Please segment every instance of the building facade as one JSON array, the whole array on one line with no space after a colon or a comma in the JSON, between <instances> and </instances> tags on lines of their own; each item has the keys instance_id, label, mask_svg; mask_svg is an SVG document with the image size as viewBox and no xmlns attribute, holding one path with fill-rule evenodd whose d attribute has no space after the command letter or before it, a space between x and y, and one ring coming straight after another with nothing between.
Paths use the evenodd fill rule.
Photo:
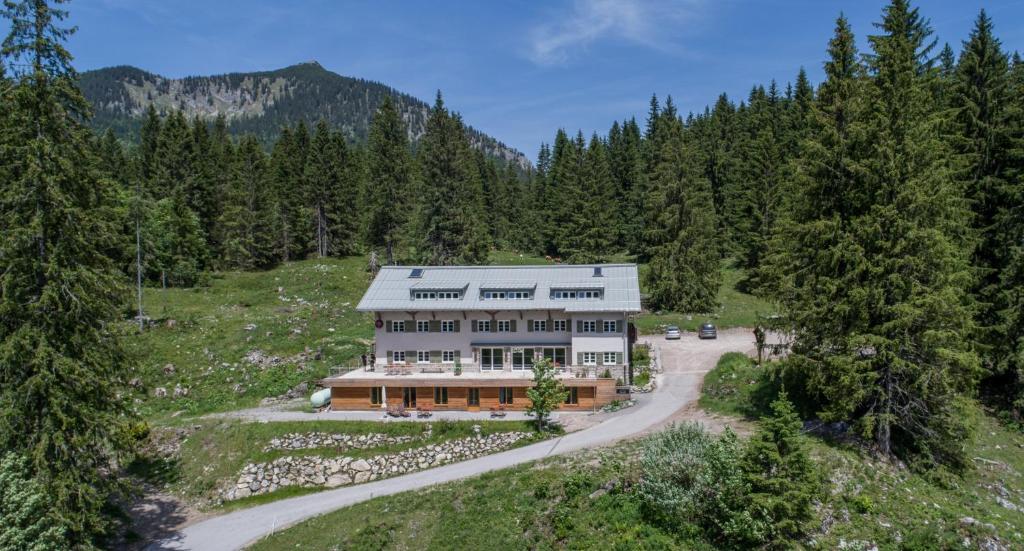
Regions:
<instances>
[{"instance_id":1,"label":"building facade","mask_svg":"<svg viewBox=\"0 0 1024 551\"><path fill-rule=\"evenodd\" d=\"M325 386L332 388L333 409L363 409L401 405L407 408L456 409L496 408L525 409L529 404L525 392L532 384L532 365L541 358L550 358L569 393L565 409L591 409L625 397L618 393L630 381L631 317L641 309L636 265L630 264L462 267L383 267L356 309L373 314L375 330L373 363L324 380Z\"/></svg>"}]
</instances>

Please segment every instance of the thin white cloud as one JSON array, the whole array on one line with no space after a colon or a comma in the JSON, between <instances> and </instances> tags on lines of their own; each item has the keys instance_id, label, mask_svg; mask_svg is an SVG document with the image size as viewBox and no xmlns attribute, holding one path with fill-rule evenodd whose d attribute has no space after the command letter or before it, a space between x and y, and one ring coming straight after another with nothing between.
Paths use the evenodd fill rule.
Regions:
<instances>
[{"instance_id":1,"label":"thin white cloud","mask_svg":"<svg viewBox=\"0 0 1024 551\"><path fill-rule=\"evenodd\" d=\"M573 56L599 40L607 38L617 38L662 51L667 51L680 46L673 40L685 26L698 18L705 4L705 0L575 0L568 13L556 13L551 17L558 21L542 23L531 30L528 57L538 65L554 65L566 63Z\"/></svg>"}]
</instances>

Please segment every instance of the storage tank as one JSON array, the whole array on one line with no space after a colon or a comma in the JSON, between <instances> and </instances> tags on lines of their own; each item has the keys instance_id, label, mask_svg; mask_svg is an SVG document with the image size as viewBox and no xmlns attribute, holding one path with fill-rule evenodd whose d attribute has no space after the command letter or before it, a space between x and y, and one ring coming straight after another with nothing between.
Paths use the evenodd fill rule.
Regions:
<instances>
[{"instance_id":1,"label":"storage tank","mask_svg":"<svg viewBox=\"0 0 1024 551\"><path fill-rule=\"evenodd\" d=\"M331 393L329 388L324 388L313 393L311 397L311 406L315 409L323 407L330 403Z\"/></svg>"}]
</instances>

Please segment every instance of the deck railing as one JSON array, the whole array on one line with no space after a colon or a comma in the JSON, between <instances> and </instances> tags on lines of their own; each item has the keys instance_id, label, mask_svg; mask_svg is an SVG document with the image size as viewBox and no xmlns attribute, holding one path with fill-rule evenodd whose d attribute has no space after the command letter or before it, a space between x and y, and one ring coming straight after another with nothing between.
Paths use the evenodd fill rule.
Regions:
<instances>
[{"instance_id":1,"label":"deck railing","mask_svg":"<svg viewBox=\"0 0 1024 551\"><path fill-rule=\"evenodd\" d=\"M422 374L445 374L454 375L457 368L463 373L521 373L528 377L532 372L532 367L519 368L506 365L500 368L487 369L475 364L458 366L448 363L441 364L433 363L400 363L370 366L335 366L330 368L330 377L339 376L361 369L374 374L400 376ZM622 364L606 365L572 365L555 367L556 374L561 377L584 378L607 378L619 379L625 376L626 366Z\"/></svg>"}]
</instances>

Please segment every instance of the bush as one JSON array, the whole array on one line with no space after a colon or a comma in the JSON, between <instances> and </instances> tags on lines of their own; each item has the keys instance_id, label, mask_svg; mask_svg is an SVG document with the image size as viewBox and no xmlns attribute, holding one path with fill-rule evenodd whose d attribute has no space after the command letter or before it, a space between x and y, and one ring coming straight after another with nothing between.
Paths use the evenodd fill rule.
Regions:
<instances>
[{"instance_id":1,"label":"bush","mask_svg":"<svg viewBox=\"0 0 1024 551\"><path fill-rule=\"evenodd\" d=\"M643 504L644 514L653 522L682 533L692 532L695 528L710 540L726 547L749 547L765 540L766 527L762 521L754 519L747 509L747 495L750 489L740 465L741 448L734 433L728 429L719 437L710 436L701 425L688 423L673 426L651 438L644 444L641 465L642 476L637 491Z\"/></svg>"}]
</instances>

